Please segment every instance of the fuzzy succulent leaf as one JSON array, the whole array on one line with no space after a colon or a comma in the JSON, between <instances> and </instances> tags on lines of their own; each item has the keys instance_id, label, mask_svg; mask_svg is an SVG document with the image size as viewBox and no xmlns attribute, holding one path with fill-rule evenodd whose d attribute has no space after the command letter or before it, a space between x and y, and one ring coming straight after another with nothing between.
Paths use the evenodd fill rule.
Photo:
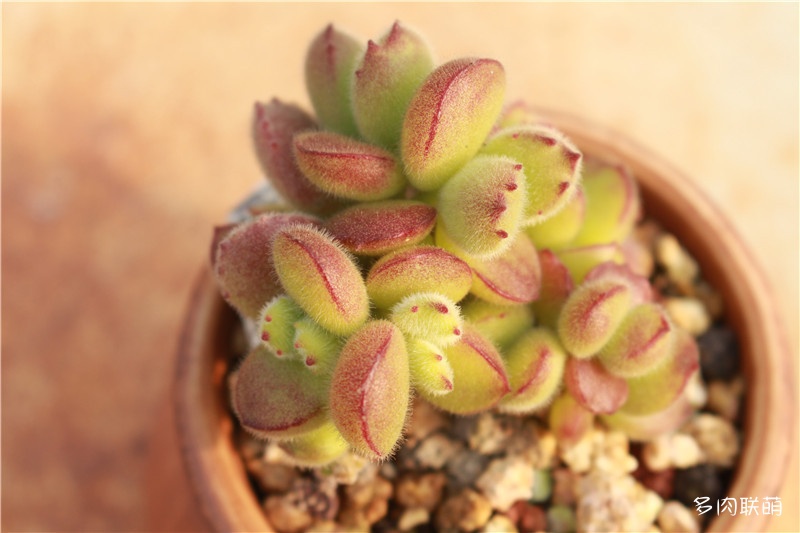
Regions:
<instances>
[{"instance_id":1,"label":"fuzzy succulent leaf","mask_svg":"<svg viewBox=\"0 0 800 533\"><path fill-rule=\"evenodd\" d=\"M299 168L308 179L321 190L343 199L362 201L371 201L389 198L402 191L407 184L399 164L391 153L379 147L358 141L340 134L324 131L311 131L297 134L293 140L294 154Z\"/></svg>"},{"instance_id":2,"label":"fuzzy succulent leaf","mask_svg":"<svg viewBox=\"0 0 800 533\"><path fill-rule=\"evenodd\" d=\"M627 378L641 376L651 371L663 363L671 351L675 338L675 329L671 324L664 309L660 305L653 303L644 303L635 307L628 312L612 336L599 352L598 357L611 374Z\"/></svg>"},{"instance_id":3,"label":"fuzzy succulent leaf","mask_svg":"<svg viewBox=\"0 0 800 533\"><path fill-rule=\"evenodd\" d=\"M538 249L548 249L557 250L565 248L571 245L584 224L586 201L582 185L578 185L573 198L555 215L537 224L526 226L524 231Z\"/></svg>"},{"instance_id":4,"label":"fuzzy succulent leaf","mask_svg":"<svg viewBox=\"0 0 800 533\"><path fill-rule=\"evenodd\" d=\"M626 414L638 416L649 415L668 408L681 394L690 378L699 367L699 352L696 342L687 332L679 329L675 331L676 338L668 356L668 360L647 374L627 380L630 391L629 397L620 410Z\"/></svg>"},{"instance_id":5,"label":"fuzzy succulent leaf","mask_svg":"<svg viewBox=\"0 0 800 533\"><path fill-rule=\"evenodd\" d=\"M530 126L511 127L494 134L482 149L480 153L511 157L522 164L527 183L528 198L525 210L524 218L525 224L536 224L553 216L563 208L572 198L580 181L582 154L565 136L556 130L545 126Z\"/></svg>"},{"instance_id":6,"label":"fuzzy succulent leaf","mask_svg":"<svg viewBox=\"0 0 800 533\"><path fill-rule=\"evenodd\" d=\"M631 289L632 303L635 305L652 301L654 299L652 286L647 278L634 272L627 264L619 264L612 262L606 262L598 265L588 272L583 281L588 281L600 279L607 279L613 281L627 284Z\"/></svg>"},{"instance_id":7,"label":"fuzzy succulent leaf","mask_svg":"<svg viewBox=\"0 0 800 533\"><path fill-rule=\"evenodd\" d=\"M273 240L272 254L276 272L285 290L300 307L323 328L337 335L349 335L365 322L369 314L369 304L365 283L357 266L347 252L323 231L307 226L290 226L277 232Z\"/></svg>"},{"instance_id":8,"label":"fuzzy succulent leaf","mask_svg":"<svg viewBox=\"0 0 800 533\"><path fill-rule=\"evenodd\" d=\"M682 427L696 410L685 394L681 394L674 402L664 409L648 415L634 415L626 413L621 410L611 415L606 415L601 417L602 422L611 429L622 431L633 441L646 441L651 440L661 435L675 431Z\"/></svg>"},{"instance_id":9,"label":"fuzzy succulent leaf","mask_svg":"<svg viewBox=\"0 0 800 533\"><path fill-rule=\"evenodd\" d=\"M321 327L310 317L305 316L294 322L293 348L307 367L314 372L326 373L331 370L337 359L340 348L340 343L337 337Z\"/></svg>"},{"instance_id":10,"label":"fuzzy succulent leaf","mask_svg":"<svg viewBox=\"0 0 800 533\"><path fill-rule=\"evenodd\" d=\"M432 292L410 294L404 298L391 309L390 320L409 338L422 338L441 347L448 346L458 341L462 333L463 321L458 306L451 300L439 293Z\"/></svg>"},{"instance_id":11,"label":"fuzzy succulent leaf","mask_svg":"<svg viewBox=\"0 0 800 533\"><path fill-rule=\"evenodd\" d=\"M471 292L478 297L487 301L499 304L524 304L535 300L539 295L541 284L541 269L535 247L524 235L519 235L514 240L507 251L500 255L488 260L475 261L471 265L474 274Z\"/></svg>"},{"instance_id":12,"label":"fuzzy succulent leaf","mask_svg":"<svg viewBox=\"0 0 800 533\"><path fill-rule=\"evenodd\" d=\"M440 191L438 201L440 220L449 235L466 253L478 257L489 258L499 255L507 249L520 230L526 199L525 182L521 164L511 158L487 156L479 156L472 159L444 184Z\"/></svg>"},{"instance_id":13,"label":"fuzzy succulent leaf","mask_svg":"<svg viewBox=\"0 0 800 533\"><path fill-rule=\"evenodd\" d=\"M437 189L462 166L473 157L483 143L501 109L505 88L505 74L501 63L490 59L463 58L451 61L436 68L423 83L410 102L402 128L400 150L406 173L413 186L424 191Z\"/></svg>"},{"instance_id":14,"label":"fuzzy succulent leaf","mask_svg":"<svg viewBox=\"0 0 800 533\"><path fill-rule=\"evenodd\" d=\"M418 391L423 398L436 407L455 414L474 414L494 407L510 389L502 358L492 343L468 324L465 324L463 334L458 342L444 349L444 355L453 369L453 391L444 395L430 395L423 388Z\"/></svg>"},{"instance_id":15,"label":"fuzzy succulent leaf","mask_svg":"<svg viewBox=\"0 0 800 533\"><path fill-rule=\"evenodd\" d=\"M571 396L584 407L595 414L610 414L616 412L627 399L629 394L627 382L623 379L610 373L595 359L582 360L570 357L567 363L564 381Z\"/></svg>"},{"instance_id":16,"label":"fuzzy succulent leaf","mask_svg":"<svg viewBox=\"0 0 800 533\"><path fill-rule=\"evenodd\" d=\"M503 411L518 414L530 413L550 403L561 387L567 355L555 334L546 328L533 328L523 335L505 354L506 367L512 391L502 401L500 406Z\"/></svg>"},{"instance_id":17,"label":"fuzzy succulent leaf","mask_svg":"<svg viewBox=\"0 0 800 533\"><path fill-rule=\"evenodd\" d=\"M406 246L417 244L430 234L436 222L436 209L425 203L412 200L385 200L380 202L362 203L342 210L328 220L325 226L337 240L350 251L359 255L379 256Z\"/></svg>"},{"instance_id":18,"label":"fuzzy succulent leaf","mask_svg":"<svg viewBox=\"0 0 800 533\"><path fill-rule=\"evenodd\" d=\"M498 256L488 259L482 259L470 255L454 242L441 225L437 225L435 231L435 241L437 245L459 257L471 267L473 274L473 281L470 292L481 299L501 305L509 305L530 303L538 297L541 283L541 269L535 247L522 233L516 237L506 251Z\"/></svg>"},{"instance_id":19,"label":"fuzzy succulent leaf","mask_svg":"<svg viewBox=\"0 0 800 533\"><path fill-rule=\"evenodd\" d=\"M570 448L583 438L593 426L595 415L583 406L567 392L555 399L551 406L548 419L550 429L556 437L559 445L564 448Z\"/></svg>"},{"instance_id":20,"label":"fuzzy succulent leaf","mask_svg":"<svg viewBox=\"0 0 800 533\"><path fill-rule=\"evenodd\" d=\"M401 331L390 322L383 320L369 321L348 338L342 349L332 377L330 392L330 412L338 430L357 452L375 459L384 459L391 454L401 436L409 404L410 382L408 359L405 342Z\"/></svg>"},{"instance_id":21,"label":"fuzzy succulent leaf","mask_svg":"<svg viewBox=\"0 0 800 533\"><path fill-rule=\"evenodd\" d=\"M305 81L312 104L322 126L329 130L355 137L359 134L353 114L351 90L353 75L359 60L363 56L364 47L357 39L337 29L332 25L328 25L312 42L307 53L305 65Z\"/></svg>"},{"instance_id":22,"label":"fuzzy succulent leaf","mask_svg":"<svg viewBox=\"0 0 800 533\"><path fill-rule=\"evenodd\" d=\"M616 243L608 243L581 247L573 247L557 251L556 253L560 261L567 267L573 280L576 284L580 284L588 273L598 265L609 262L620 264L624 263L625 257L621 246Z\"/></svg>"},{"instance_id":23,"label":"fuzzy succulent leaf","mask_svg":"<svg viewBox=\"0 0 800 533\"><path fill-rule=\"evenodd\" d=\"M649 244L643 239L636 235L635 231L621 244L622 251L624 258L624 262L633 273L648 279L654 274L655 264L654 256L650 249Z\"/></svg>"},{"instance_id":24,"label":"fuzzy succulent leaf","mask_svg":"<svg viewBox=\"0 0 800 533\"><path fill-rule=\"evenodd\" d=\"M270 103L256 103L252 127L252 132L257 158L267 178L284 199L297 208L313 213L327 213L338 207L338 201L312 183L298 168L293 153L293 138L296 133L316 128L316 124L312 118L299 107L273 99Z\"/></svg>"},{"instance_id":25,"label":"fuzzy succulent leaf","mask_svg":"<svg viewBox=\"0 0 800 533\"><path fill-rule=\"evenodd\" d=\"M421 338L413 338L407 343L409 359L411 383L416 390L424 390L426 394L436 396L447 394L452 391L454 377L453 370L441 347Z\"/></svg>"},{"instance_id":26,"label":"fuzzy succulent leaf","mask_svg":"<svg viewBox=\"0 0 800 533\"><path fill-rule=\"evenodd\" d=\"M216 262L219 245L231 231L235 229L240 224L234 223L228 223L226 224L218 225L213 228L213 230L210 248L210 262L212 269L216 270Z\"/></svg>"},{"instance_id":27,"label":"fuzzy succulent leaf","mask_svg":"<svg viewBox=\"0 0 800 533\"><path fill-rule=\"evenodd\" d=\"M567 351L572 355L579 358L587 358L593 356L608 343L629 311L631 304L631 290L627 284L615 282L611 280L594 280L578 286L570 295L562 307L557 326L558 335Z\"/></svg>"},{"instance_id":28,"label":"fuzzy succulent leaf","mask_svg":"<svg viewBox=\"0 0 800 533\"><path fill-rule=\"evenodd\" d=\"M583 176L583 183L586 199L586 207L584 223L572 243L575 247L614 242L622 243L630 234L639 216L641 207L638 188L633 176L626 167L619 165L613 166L594 163L585 165Z\"/></svg>"},{"instance_id":29,"label":"fuzzy succulent leaf","mask_svg":"<svg viewBox=\"0 0 800 533\"><path fill-rule=\"evenodd\" d=\"M475 298L462 305L462 316L478 331L499 348L505 349L533 325L534 317L531 307L523 305L499 305Z\"/></svg>"},{"instance_id":30,"label":"fuzzy succulent leaf","mask_svg":"<svg viewBox=\"0 0 800 533\"><path fill-rule=\"evenodd\" d=\"M366 276L366 284L368 293L375 306L382 309L388 309L410 294L420 292L437 292L457 303L468 294L472 283L472 271L466 263L454 255L436 246L426 245L408 247L385 255L375 262Z\"/></svg>"},{"instance_id":31,"label":"fuzzy succulent leaf","mask_svg":"<svg viewBox=\"0 0 800 533\"><path fill-rule=\"evenodd\" d=\"M281 228L297 224L316 224L318 220L308 215L288 213L270 213L242 223L226 233L216 247L213 268L215 277L225 300L245 316L256 320L264 304L283 291L277 279L270 253L274 236Z\"/></svg>"},{"instance_id":32,"label":"fuzzy succulent leaf","mask_svg":"<svg viewBox=\"0 0 800 533\"><path fill-rule=\"evenodd\" d=\"M284 439L296 437L321 426L327 418L325 403L324 383L308 371L300 361L277 358L264 347L260 346L254 349L245 359L236 372L232 390L232 406L243 427L252 433L261 437L277 439Z\"/></svg>"},{"instance_id":33,"label":"fuzzy succulent leaf","mask_svg":"<svg viewBox=\"0 0 800 533\"><path fill-rule=\"evenodd\" d=\"M279 443L280 448L289 455L296 465L302 467L315 467L327 465L340 457L349 449L349 445L330 419L326 420L321 426L297 437Z\"/></svg>"},{"instance_id":34,"label":"fuzzy succulent leaf","mask_svg":"<svg viewBox=\"0 0 800 533\"><path fill-rule=\"evenodd\" d=\"M554 253L549 250L541 250L538 255L541 271L541 287L539 296L531 305L538 323L556 330L559 316L564 303L574 289L574 283L568 270Z\"/></svg>"},{"instance_id":35,"label":"fuzzy succulent leaf","mask_svg":"<svg viewBox=\"0 0 800 533\"><path fill-rule=\"evenodd\" d=\"M293 347L295 332L295 322L301 319L304 315L303 311L292 299L285 295L279 295L266 304L262 309L259 316L260 338L263 346L269 349L275 356L291 358L296 354Z\"/></svg>"},{"instance_id":36,"label":"fuzzy succulent leaf","mask_svg":"<svg viewBox=\"0 0 800 533\"><path fill-rule=\"evenodd\" d=\"M367 140L388 149L395 149L399 143L404 116L412 97L425 79L435 67L430 49L420 36L396 22L388 33L377 42L369 41L366 52L356 72L352 88L353 112L360 133Z\"/></svg>"},{"instance_id":37,"label":"fuzzy succulent leaf","mask_svg":"<svg viewBox=\"0 0 800 533\"><path fill-rule=\"evenodd\" d=\"M526 125L533 125L542 123L541 117L532 106L521 100L517 100L505 106L502 111L495 125L494 132L508 128Z\"/></svg>"}]
</instances>

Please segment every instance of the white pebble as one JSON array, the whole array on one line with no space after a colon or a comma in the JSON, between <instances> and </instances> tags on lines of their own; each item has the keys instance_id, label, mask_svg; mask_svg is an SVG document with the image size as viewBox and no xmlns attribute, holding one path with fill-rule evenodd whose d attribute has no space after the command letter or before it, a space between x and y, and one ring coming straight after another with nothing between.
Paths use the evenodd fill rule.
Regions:
<instances>
[{"instance_id":1,"label":"white pebble","mask_svg":"<svg viewBox=\"0 0 800 533\"><path fill-rule=\"evenodd\" d=\"M739 442L736 430L730 422L718 416L703 413L691 420L682 430L694 438L705 456L705 460L714 465L728 467L733 465L739 451Z\"/></svg>"},{"instance_id":2,"label":"white pebble","mask_svg":"<svg viewBox=\"0 0 800 533\"><path fill-rule=\"evenodd\" d=\"M704 455L697 442L689 435L679 433L663 435L645 444L642 451L642 458L648 468L653 471L662 471L673 467L680 468L687 468L701 463Z\"/></svg>"},{"instance_id":3,"label":"white pebble","mask_svg":"<svg viewBox=\"0 0 800 533\"><path fill-rule=\"evenodd\" d=\"M667 271L668 277L679 286L682 288L687 288L691 287L693 280L697 277L699 270L697 263L687 252L673 235L669 234L664 234L657 239L655 250L656 259Z\"/></svg>"},{"instance_id":4,"label":"white pebble","mask_svg":"<svg viewBox=\"0 0 800 533\"><path fill-rule=\"evenodd\" d=\"M695 439L688 435L679 433L670 436L671 451L672 457L672 464L677 468L687 468L695 466L702 462L704 455Z\"/></svg>"},{"instance_id":5,"label":"white pebble","mask_svg":"<svg viewBox=\"0 0 800 533\"><path fill-rule=\"evenodd\" d=\"M503 512L507 511L516 500L528 500L533 496L534 470L530 464L519 457L512 456L493 460L476 482L476 486L491 503L493 508Z\"/></svg>"},{"instance_id":6,"label":"white pebble","mask_svg":"<svg viewBox=\"0 0 800 533\"><path fill-rule=\"evenodd\" d=\"M670 501L665 503L658 516L658 523L663 533L699 533L700 529L693 513L679 502L675 501Z\"/></svg>"},{"instance_id":7,"label":"white pebble","mask_svg":"<svg viewBox=\"0 0 800 533\"><path fill-rule=\"evenodd\" d=\"M654 471L662 471L671 467L672 459L672 455L669 446L669 440L667 435L661 435L655 439L646 443L642 450L642 459L649 470Z\"/></svg>"},{"instance_id":8,"label":"white pebble","mask_svg":"<svg viewBox=\"0 0 800 533\"><path fill-rule=\"evenodd\" d=\"M482 533L517 533L518 531L513 521L510 520L507 516L500 514L495 514L479 531Z\"/></svg>"},{"instance_id":9,"label":"white pebble","mask_svg":"<svg viewBox=\"0 0 800 533\"><path fill-rule=\"evenodd\" d=\"M663 304L668 314L674 323L694 336L698 336L707 331L711 323L710 317L704 305L699 300L689 297L672 297L666 299Z\"/></svg>"},{"instance_id":10,"label":"white pebble","mask_svg":"<svg viewBox=\"0 0 800 533\"><path fill-rule=\"evenodd\" d=\"M421 442L415 452L415 456L421 466L436 469L440 469L462 448L461 444L441 434L435 434L428 437Z\"/></svg>"},{"instance_id":11,"label":"white pebble","mask_svg":"<svg viewBox=\"0 0 800 533\"><path fill-rule=\"evenodd\" d=\"M704 407L708 399L708 395L705 383L703 381L699 371L694 373L693 373L686 385L685 389L683 393L691 405L696 408L700 408Z\"/></svg>"},{"instance_id":12,"label":"white pebble","mask_svg":"<svg viewBox=\"0 0 800 533\"><path fill-rule=\"evenodd\" d=\"M405 510L398 520L397 527L402 531L408 531L413 529L417 526L429 522L430 518L430 514L424 507L413 507Z\"/></svg>"}]
</instances>

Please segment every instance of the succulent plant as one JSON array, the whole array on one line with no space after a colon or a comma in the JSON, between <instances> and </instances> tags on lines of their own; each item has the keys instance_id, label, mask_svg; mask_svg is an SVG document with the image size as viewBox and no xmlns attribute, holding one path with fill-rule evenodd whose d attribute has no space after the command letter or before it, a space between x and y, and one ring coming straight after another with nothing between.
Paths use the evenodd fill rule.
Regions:
<instances>
[{"instance_id":1,"label":"succulent plant","mask_svg":"<svg viewBox=\"0 0 800 533\"><path fill-rule=\"evenodd\" d=\"M649 438L686 416L682 389L699 364L694 339L671 323L638 263L632 232L642 208L633 174L616 163L589 159L563 134L542 122L523 104L504 106L505 72L498 60L465 57L436 66L427 45L418 35L396 22L385 36L366 45L330 25L313 40L306 58L306 82L315 114L277 100L256 104L252 128L256 154L272 187L283 197L282 205L252 204L246 220L216 228L212 241L212 267L223 296L256 331L252 352L239 364L232 381L232 406L245 430L276 441L301 465L325 465L349 449L378 461L389 457L402 439L413 394L447 412L466 415L494 408L510 414L543 416L564 446L578 440L597 419L639 438Z\"/></svg>"}]
</instances>

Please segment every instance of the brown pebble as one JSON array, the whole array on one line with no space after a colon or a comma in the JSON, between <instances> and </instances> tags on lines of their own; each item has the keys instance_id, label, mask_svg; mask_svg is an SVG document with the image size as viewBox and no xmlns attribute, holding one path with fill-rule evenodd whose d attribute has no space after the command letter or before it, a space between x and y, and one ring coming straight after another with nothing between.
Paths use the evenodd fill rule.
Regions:
<instances>
[{"instance_id":1,"label":"brown pebble","mask_svg":"<svg viewBox=\"0 0 800 533\"><path fill-rule=\"evenodd\" d=\"M518 419L499 416L495 413L485 412L478 416L467 441L470 448L482 454L489 455L501 452L507 447L508 441L513 434L516 425L518 425Z\"/></svg>"},{"instance_id":2,"label":"brown pebble","mask_svg":"<svg viewBox=\"0 0 800 533\"><path fill-rule=\"evenodd\" d=\"M576 491L578 475L574 472L567 468L557 468L552 471L553 482L552 501L553 505L563 505L570 506L574 504L576 500Z\"/></svg>"},{"instance_id":3,"label":"brown pebble","mask_svg":"<svg viewBox=\"0 0 800 533\"><path fill-rule=\"evenodd\" d=\"M394 489L392 483L382 478L378 477L375 480L375 485L374 492L375 498L387 500L393 495Z\"/></svg>"},{"instance_id":4,"label":"brown pebble","mask_svg":"<svg viewBox=\"0 0 800 533\"><path fill-rule=\"evenodd\" d=\"M265 447L265 442L257 439L246 433L240 431L236 438L236 446L249 468L251 461L259 461L263 458Z\"/></svg>"},{"instance_id":5,"label":"brown pebble","mask_svg":"<svg viewBox=\"0 0 800 533\"><path fill-rule=\"evenodd\" d=\"M449 421L445 414L437 410L427 402L417 399L414 403L407 426L408 428L405 437L404 446L410 448L415 447L419 441L423 439L447 425Z\"/></svg>"},{"instance_id":6,"label":"brown pebble","mask_svg":"<svg viewBox=\"0 0 800 533\"><path fill-rule=\"evenodd\" d=\"M514 503L512 507L508 510L507 515L515 525L520 532L530 532L545 531L547 528L547 515L543 508L525 501L520 500Z\"/></svg>"},{"instance_id":7,"label":"brown pebble","mask_svg":"<svg viewBox=\"0 0 800 533\"><path fill-rule=\"evenodd\" d=\"M370 527L370 523L367 520L363 509L357 509L352 507L346 506L340 512L337 518L339 523L343 526L343 530L369 531Z\"/></svg>"},{"instance_id":8,"label":"brown pebble","mask_svg":"<svg viewBox=\"0 0 800 533\"><path fill-rule=\"evenodd\" d=\"M397 465L393 462L385 462L380 465L379 472L380 476L386 479L391 480L396 479L398 473Z\"/></svg>"},{"instance_id":9,"label":"brown pebble","mask_svg":"<svg viewBox=\"0 0 800 533\"><path fill-rule=\"evenodd\" d=\"M299 474L297 468L291 466L280 464L270 464L260 460L257 465L253 465L253 472L261 487L268 492L287 492Z\"/></svg>"},{"instance_id":10,"label":"brown pebble","mask_svg":"<svg viewBox=\"0 0 800 533\"><path fill-rule=\"evenodd\" d=\"M315 533L336 533L342 531L342 526L336 522L332 520L324 520L322 521L318 521L313 524L310 529L312 531Z\"/></svg>"},{"instance_id":11,"label":"brown pebble","mask_svg":"<svg viewBox=\"0 0 800 533\"><path fill-rule=\"evenodd\" d=\"M351 485L374 474L378 467L367 458L352 452L347 452L327 467L320 477L328 477L334 480L341 485Z\"/></svg>"},{"instance_id":12,"label":"brown pebble","mask_svg":"<svg viewBox=\"0 0 800 533\"><path fill-rule=\"evenodd\" d=\"M488 499L476 491L470 489L466 489L446 499L436 513L435 521L439 530L448 530L459 529L468 531L480 528L487 523L492 513L492 507Z\"/></svg>"},{"instance_id":13,"label":"brown pebble","mask_svg":"<svg viewBox=\"0 0 800 533\"><path fill-rule=\"evenodd\" d=\"M695 296L701 301L713 320L717 320L722 317L724 310L724 303L722 297L719 292L718 292L706 282L702 281L695 285Z\"/></svg>"},{"instance_id":14,"label":"brown pebble","mask_svg":"<svg viewBox=\"0 0 800 533\"><path fill-rule=\"evenodd\" d=\"M313 518L309 513L307 507L302 500L299 500L290 494L279 496L271 496L267 498L264 504L264 510L268 521L279 531L289 533L302 531L308 528L313 522Z\"/></svg>"},{"instance_id":15,"label":"brown pebble","mask_svg":"<svg viewBox=\"0 0 800 533\"><path fill-rule=\"evenodd\" d=\"M388 511L388 501L393 493L393 485L388 481L378 476L371 476L345 488L344 492L345 497L339 517L340 521L347 526L360 529L367 528L384 517Z\"/></svg>"},{"instance_id":16,"label":"brown pebble","mask_svg":"<svg viewBox=\"0 0 800 533\"><path fill-rule=\"evenodd\" d=\"M429 511L421 507L417 507L415 508L408 508L402 513L397 521L397 527L402 531L408 531L418 526L428 523L430 519L430 515Z\"/></svg>"},{"instance_id":17,"label":"brown pebble","mask_svg":"<svg viewBox=\"0 0 800 533\"><path fill-rule=\"evenodd\" d=\"M638 242L652 255L654 253L655 243L662 232L661 228L657 223L652 220L647 219L642 221L634 227L632 237Z\"/></svg>"},{"instance_id":18,"label":"brown pebble","mask_svg":"<svg viewBox=\"0 0 800 533\"><path fill-rule=\"evenodd\" d=\"M676 290L672 285L669 279L663 274L657 274L652 278L651 284L653 289L654 294L661 296L672 295L676 294Z\"/></svg>"},{"instance_id":19,"label":"brown pebble","mask_svg":"<svg viewBox=\"0 0 800 533\"><path fill-rule=\"evenodd\" d=\"M327 479L320 482L314 482L311 486L313 490L307 491L305 500L310 513L315 519L322 520L331 520L337 515L340 503L337 491L337 484L332 479Z\"/></svg>"},{"instance_id":20,"label":"brown pebble","mask_svg":"<svg viewBox=\"0 0 800 533\"><path fill-rule=\"evenodd\" d=\"M537 469L551 469L556 461L556 455L558 444L554 434L548 429L542 426L540 422L533 418L528 418L523 420L508 443L507 454L523 456Z\"/></svg>"},{"instance_id":21,"label":"brown pebble","mask_svg":"<svg viewBox=\"0 0 800 533\"><path fill-rule=\"evenodd\" d=\"M370 525L374 524L383 518L388 513L388 499L384 499L374 498L367 506L364 510L364 518Z\"/></svg>"},{"instance_id":22,"label":"brown pebble","mask_svg":"<svg viewBox=\"0 0 800 533\"><path fill-rule=\"evenodd\" d=\"M439 503L442 497L442 492L447 480L445 475L439 471L434 473L421 474L407 474L403 476L397 481L395 490L397 502L401 505L408 508L423 508L431 512Z\"/></svg>"},{"instance_id":23,"label":"brown pebble","mask_svg":"<svg viewBox=\"0 0 800 533\"><path fill-rule=\"evenodd\" d=\"M345 504L349 507L360 509L366 506L371 501L374 496L375 490L374 478L370 477L369 479L360 479L351 485L345 487L344 490Z\"/></svg>"},{"instance_id":24,"label":"brown pebble","mask_svg":"<svg viewBox=\"0 0 800 533\"><path fill-rule=\"evenodd\" d=\"M632 476L648 489L658 494L662 499L666 500L671 499L674 491L674 482L675 470L671 468L657 471L653 471L646 468L642 462Z\"/></svg>"}]
</instances>

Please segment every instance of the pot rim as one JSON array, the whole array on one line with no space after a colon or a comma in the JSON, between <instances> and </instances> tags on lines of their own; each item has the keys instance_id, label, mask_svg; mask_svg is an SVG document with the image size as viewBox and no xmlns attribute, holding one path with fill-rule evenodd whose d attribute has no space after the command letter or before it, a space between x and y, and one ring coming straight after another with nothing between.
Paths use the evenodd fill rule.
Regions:
<instances>
[{"instance_id":1,"label":"pot rim","mask_svg":"<svg viewBox=\"0 0 800 533\"><path fill-rule=\"evenodd\" d=\"M743 498L779 496L796 433L794 364L774 296L759 266L723 213L685 175L643 147L613 131L570 114L533 108L538 115L564 133L585 153L628 165L639 184L646 212L676 236L697 260L707 280L723 295L727 319L739 337L743 368L747 381L742 450L727 497ZM224 392L227 337L237 318L221 297L208 267L204 269L197 282L180 342L173 399L177 422L181 453L199 504L216 531L271 530L248 482L243 465L233 444L233 422L226 412ZM708 531L763 531L770 517L762 514L737 515L723 514L714 518Z\"/></svg>"}]
</instances>

